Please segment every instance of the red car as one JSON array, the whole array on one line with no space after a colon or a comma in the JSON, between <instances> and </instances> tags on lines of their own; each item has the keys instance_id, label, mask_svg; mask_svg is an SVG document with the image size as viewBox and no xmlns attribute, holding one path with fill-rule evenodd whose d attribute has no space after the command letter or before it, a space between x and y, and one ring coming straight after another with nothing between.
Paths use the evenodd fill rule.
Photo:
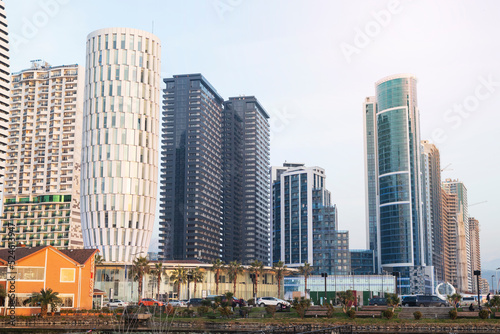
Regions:
<instances>
[{"instance_id":1,"label":"red car","mask_svg":"<svg viewBox=\"0 0 500 334\"><path fill-rule=\"evenodd\" d=\"M140 299L138 305L141 306L163 306L164 304L164 303L155 299L149 298L142 298L144 299Z\"/></svg>"}]
</instances>

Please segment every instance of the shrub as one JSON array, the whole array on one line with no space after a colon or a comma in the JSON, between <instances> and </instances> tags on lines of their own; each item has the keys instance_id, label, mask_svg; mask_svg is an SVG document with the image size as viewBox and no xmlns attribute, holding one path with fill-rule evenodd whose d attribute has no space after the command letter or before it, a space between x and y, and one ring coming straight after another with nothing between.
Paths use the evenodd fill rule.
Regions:
<instances>
[{"instance_id":1,"label":"shrub","mask_svg":"<svg viewBox=\"0 0 500 334\"><path fill-rule=\"evenodd\" d=\"M417 311L413 313L414 317L416 320L420 320L422 317L422 313L419 311Z\"/></svg>"},{"instance_id":2,"label":"shrub","mask_svg":"<svg viewBox=\"0 0 500 334\"><path fill-rule=\"evenodd\" d=\"M202 307L203 306L210 307L212 303L211 302L211 301L207 299L203 299L201 302Z\"/></svg>"},{"instance_id":3,"label":"shrub","mask_svg":"<svg viewBox=\"0 0 500 334\"><path fill-rule=\"evenodd\" d=\"M201 316L203 316L209 312L209 307L207 306L199 306L197 309L198 314Z\"/></svg>"},{"instance_id":4,"label":"shrub","mask_svg":"<svg viewBox=\"0 0 500 334\"><path fill-rule=\"evenodd\" d=\"M276 307L274 306L266 306L265 309L267 314L271 316L273 318L274 318L276 311Z\"/></svg>"},{"instance_id":5,"label":"shrub","mask_svg":"<svg viewBox=\"0 0 500 334\"><path fill-rule=\"evenodd\" d=\"M240 316L244 317L242 318L247 318L249 313L250 313L250 308L248 307L240 307L240 311L239 309Z\"/></svg>"},{"instance_id":6,"label":"shrub","mask_svg":"<svg viewBox=\"0 0 500 334\"><path fill-rule=\"evenodd\" d=\"M182 316L185 317L192 317L194 313L194 310L187 308L182 311Z\"/></svg>"},{"instance_id":7,"label":"shrub","mask_svg":"<svg viewBox=\"0 0 500 334\"><path fill-rule=\"evenodd\" d=\"M111 313L111 310L109 308L105 307L101 309L101 312L104 313Z\"/></svg>"},{"instance_id":8,"label":"shrub","mask_svg":"<svg viewBox=\"0 0 500 334\"><path fill-rule=\"evenodd\" d=\"M351 309L347 310L346 314L349 318L354 319L356 317L356 313L354 309Z\"/></svg>"},{"instance_id":9,"label":"shrub","mask_svg":"<svg viewBox=\"0 0 500 334\"><path fill-rule=\"evenodd\" d=\"M457 310L455 309L453 309L449 311L449 313L450 319L455 320L457 318L458 314Z\"/></svg>"},{"instance_id":10,"label":"shrub","mask_svg":"<svg viewBox=\"0 0 500 334\"><path fill-rule=\"evenodd\" d=\"M119 307L117 308L116 308L115 312L118 313L123 313L124 309L123 307Z\"/></svg>"},{"instance_id":11,"label":"shrub","mask_svg":"<svg viewBox=\"0 0 500 334\"><path fill-rule=\"evenodd\" d=\"M335 309L332 304L328 303L326 303L327 311L328 312L326 314L328 318L332 318L333 317L335 313Z\"/></svg>"},{"instance_id":12,"label":"shrub","mask_svg":"<svg viewBox=\"0 0 500 334\"><path fill-rule=\"evenodd\" d=\"M247 302L248 305L251 306L255 306L255 301L252 297L252 299L249 299Z\"/></svg>"},{"instance_id":13,"label":"shrub","mask_svg":"<svg viewBox=\"0 0 500 334\"><path fill-rule=\"evenodd\" d=\"M480 310L479 313L479 317L482 319L487 319L489 315L489 311L486 309L482 309L484 310Z\"/></svg>"},{"instance_id":14,"label":"shrub","mask_svg":"<svg viewBox=\"0 0 500 334\"><path fill-rule=\"evenodd\" d=\"M233 314L231 308L227 307L219 307L218 310L221 315L222 316L228 318Z\"/></svg>"},{"instance_id":15,"label":"shrub","mask_svg":"<svg viewBox=\"0 0 500 334\"><path fill-rule=\"evenodd\" d=\"M302 319L304 318L305 314L305 313L311 304L311 303L310 299L306 299L303 297L300 298L302 299L295 298L293 302L293 307L301 318Z\"/></svg>"},{"instance_id":16,"label":"shrub","mask_svg":"<svg viewBox=\"0 0 500 334\"><path fill-rule=\"evenodd\" d=\"M387 310L382 311L382 316L386 318L387 319L392 319L393 315L394 317L394 313L391 309L387 309Z\"/></svg>"},{"instance_id":17,"label":"shrub","mask_svg":"<svg viewBox=\"0 0 500 334\"><path fill-rule=\"evenodd\" d=\"M169 303L166 307L166 313L169 315L173 315L175 311L174 307L170 304Z\"/></svg>"}]
</instances>

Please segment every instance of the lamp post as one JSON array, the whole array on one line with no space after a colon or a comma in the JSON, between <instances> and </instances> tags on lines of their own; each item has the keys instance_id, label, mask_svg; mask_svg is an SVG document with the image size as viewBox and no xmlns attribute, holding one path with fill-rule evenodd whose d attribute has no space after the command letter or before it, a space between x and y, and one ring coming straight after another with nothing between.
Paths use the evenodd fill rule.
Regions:
<instances>
[{"instance_id":1,"label":"lamp post","mask_svg":"<svg viewBox=\"0 0 500 334\"><path fill-rule=\"evenodd\" d=\"M495 294L494 288L493 279L495 276L496 275L492 275L491 278L492 283L490 291L493 290L493 294Z\"/></svg>"},{"instance_id":2,"label":"lamp post","mask_svg":"<svg viewBox=\"0 0 500 334\"><path fill-rule=\"evenodd\" d=\"M481 272L480 270L476 270L475 269L474 274L477 278L477 283L478 299L478 307L482 306L481 305L480 293L479 278L480 274L481 276Z\"/></svg>"},{"instance_id":3,"label":"lamp post","mask_svg":"<svg viewBox=\"0 0 500 334\"><path fill-rule=\"evenodd\" d=\"M323 306L326 302L327 298L327 280L328 274L326 273L321 273L321 276L324 277L324 283L325 287L324 294L324 299Z\"/></svg>"}]
</instances>

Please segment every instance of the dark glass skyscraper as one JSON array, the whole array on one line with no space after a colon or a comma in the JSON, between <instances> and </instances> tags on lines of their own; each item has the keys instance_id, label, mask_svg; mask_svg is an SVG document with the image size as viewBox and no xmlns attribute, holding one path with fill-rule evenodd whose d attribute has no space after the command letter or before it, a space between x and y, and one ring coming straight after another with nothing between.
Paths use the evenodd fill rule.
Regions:
<instances>
[{"instance_id":1,"label":"dark glass skyscraper","mask_svg":"<svg viewBox=\"0 0 500 334\"><path fill-rule=\"evenodd\" d=\"M231 97L225 102L224 123L222 134L223 144L223 258L226 262L237 260L247 264L255 260L262 261L265 265L270 262L269 194L270 134L269 115L254 96Z\"/></svg>"},{"instance_id":2,"label":"dark glass skyscraper","mask_svg":"<svg viewBox=\"0 0 500 334\"><path fill-rule=\"evenodd\" d=\"M221 257L222 247L221 201L222 197L222 163L221 140L223 100L217 92L201 74L192 74L188 75L177 75L172 78L164 79L166 86L164 93L160 198L160 257L166 259L198 259L210 262Z\"/></svg>"}]
</instances>

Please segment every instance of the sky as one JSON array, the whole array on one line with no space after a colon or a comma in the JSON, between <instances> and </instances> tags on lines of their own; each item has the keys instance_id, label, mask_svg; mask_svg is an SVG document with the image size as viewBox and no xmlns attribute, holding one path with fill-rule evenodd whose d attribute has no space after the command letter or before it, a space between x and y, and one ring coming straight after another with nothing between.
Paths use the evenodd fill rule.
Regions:
<instances>
[{"instance_id":1,"label":"sky","mask_svg":"<svg viewBox=\"0 0 500 334\"><path fill-rule=\"evenodd\" d=\"M499 152L500 107L500 19L500 2L494 0L477 2L471 1L396 0L392 1L364 0L351 1L329 0L195 0L188 1L150 0L133 1L128 0L5 0L10 35L11 71L16 72L30 67L30 60L42 59L53 65L78 63L85 66L85 37L94 30L109 27L128 27L152 31L162 42L162 77L170 77L175 74L202 73L224 98L242 95L255 95L271 115L271 165L280 165L285 161L323 167L327 175L327 186L339 211L339 228L350 231L350 248L366 248L364 157L362 104L365 97L375 95L374 83L381 78L398 73L412 73L418 78L418 102L420 113L421 138L431 140L441 151L442 178L460 179L468 188L469 214L481 222L481 255L483 262L494 268L500 267L500 225L497 210L500 206Z\"/></svg>"}]
</instances>

